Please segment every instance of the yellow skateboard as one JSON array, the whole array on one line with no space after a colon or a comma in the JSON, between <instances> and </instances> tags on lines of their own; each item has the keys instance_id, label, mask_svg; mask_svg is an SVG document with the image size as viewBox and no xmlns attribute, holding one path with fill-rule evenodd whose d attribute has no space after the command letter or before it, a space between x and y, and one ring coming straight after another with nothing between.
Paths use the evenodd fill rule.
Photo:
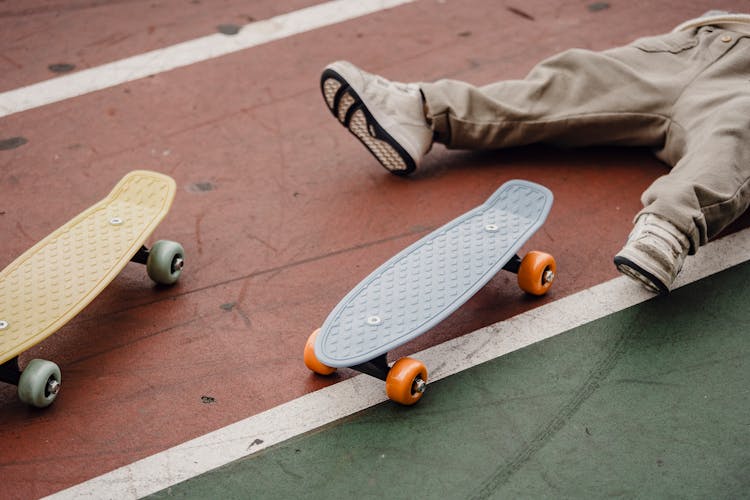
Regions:
<instances>
[{"instance_id":1,"label":"yellow skateboard","mask_svg":"<svg viewBox=\"0 0 750 500\"><path fill-rule=\"evenodd\" d=\"M177 282L184 263L184 250L180 244L170 241L158 241L149 249L143 245L171 207L176 190L175 181L167 175L141 170L128 173L115 187L109 195L59 228L25 252L0 272L0 381L17 385L19 398L25 403L38 407L45 407L52 403L59 391L61 376L58 366L50 361L35 359L30 361L22 372L19 368L18 356L60 329L94 299L117 275L129 261L145 264L149 275L156 283L168 285Z\"/></svg>"}]
</instances>

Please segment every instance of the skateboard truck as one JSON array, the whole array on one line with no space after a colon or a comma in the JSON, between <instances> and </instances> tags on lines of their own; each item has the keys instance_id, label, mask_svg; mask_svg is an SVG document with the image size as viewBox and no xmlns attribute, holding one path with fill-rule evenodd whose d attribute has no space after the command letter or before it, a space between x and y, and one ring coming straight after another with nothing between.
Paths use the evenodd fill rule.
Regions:
<instances>
[{"instance_id":1,"label":"skateboard truck","mask_svg":"<svg viewBox=\"0 0 750 500\"><path fill-rule=\"evenodd\" d=\"M17 386L21 375L21 372L18 363L18 358L17 356L13 358L0 365L0 381L5 383L15 385Z\"/></svg>"},{"instance_id":2,"label":"skateboard truck","mask_svg":"<svg viewBox=\"0 0 750 500\"><path fill-rule=\"evenodd\" d=\"M365 363L353 366L351 368L362 373L372 376L381 380L385 381L390 370L387 361L387 354L383 354Z\"/></svg>"}]
</instances>

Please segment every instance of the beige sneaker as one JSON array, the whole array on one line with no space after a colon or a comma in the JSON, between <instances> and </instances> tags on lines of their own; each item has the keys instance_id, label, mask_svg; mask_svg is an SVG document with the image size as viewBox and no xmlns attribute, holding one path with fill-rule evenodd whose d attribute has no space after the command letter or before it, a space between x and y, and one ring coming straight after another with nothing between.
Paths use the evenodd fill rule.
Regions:
<instances>
[{"instance_id":1,"label":"beige sneaker","mask_svg":"<svg viewBox=\"0 0 750 500\"><path fill-rule=\"evenodd\" d=\"M669 292L676 277L682 267L689 250L689 242L687 237L670 222L654 214L643 214L638 218L625 246L614 258L614 262L620 272L637 281L648 289L657 293L664 294Z\"/></svg>"},{"instance_id":2,"label":"beige sneaker","mask_svg":"<svg viewBox=\"0 0 750 500\"><path fill-rule=\"evenodd\" d=\"M433 133L426 121L422 96L418 85L392 82L376 75L368 73L345 61L338 61L326 66L321 77L321 89L327 106L338 120L365 145L384 167L395 174L406 175L414 171L431 147Z\"/></svg>"}]
</instances>

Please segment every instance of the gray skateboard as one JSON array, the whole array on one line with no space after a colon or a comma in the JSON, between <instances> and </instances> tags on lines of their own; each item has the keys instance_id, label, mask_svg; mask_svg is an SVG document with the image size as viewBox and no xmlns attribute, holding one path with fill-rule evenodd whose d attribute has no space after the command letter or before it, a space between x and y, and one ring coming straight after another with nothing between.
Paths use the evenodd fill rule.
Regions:
<instances>
[{"instance_id":1,"label":"gray skateboard","mask_svg":"<svg viewBox=\"0 0 750 500\"><path fill-rule=\"evenodd\" d=\"M516 253L544 222L550 210L553 199L552 193L544 186L521 180L511 180L503 185L484 203L429 234L396 255L375 270L342 299L325 321L309 338L305 350L305 364L314 372L325 375L333 372L336 368L349 367L386 381L386 392L391 399L403 404L414 404L421 398L427 379L427 372L422 362L409 358L400 359L390 368L387 361L387 353L431 329L461 306L502 269L517 273L520 287L526 292L537 295L545 294L554 279L556 268L553 256L540 252L531 252L522 259Z\"/></svg>"}]
</instances>

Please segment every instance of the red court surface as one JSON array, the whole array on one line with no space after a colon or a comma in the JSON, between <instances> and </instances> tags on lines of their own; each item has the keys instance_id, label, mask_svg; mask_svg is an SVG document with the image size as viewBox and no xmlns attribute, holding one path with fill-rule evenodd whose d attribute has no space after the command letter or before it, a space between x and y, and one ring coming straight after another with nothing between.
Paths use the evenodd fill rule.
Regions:
<instances>
[{"instance_id":1,"label":"red court surface","mask_svg":"<svg viewBox=\"0 0 750 500\"><path fill-rule=\"evenodd\" d=\"M518 292L513 275L503 273L433 332L399 349L398 354L413 352L486 326L616 277L612 258L626 238L643 189L668 170L645 150L613 148L562 150L542 146L476 153L448 151L437 145L416 175L406 180L390 175L329 115L317 87L320 71L330 61L343 58L394 80L413 81L458 78L479 84L521 77L540 59L570 47L602 49L664 31L715 6L710 1L608 2L528 0L524 2L421 0L95 92L0 118L0 141L23 136L27 143L0 149L0 263L2 267L68 219L103 197L126 172L143 167L173 176L179 188L172 210L153 236L181 241L186 251L186 268L175 288L155 288L140 267L132 263L84 312L53 336L20 357L22 364L37 356L56 361L63 371L63 390L48 410L30 409L17 400L15 387L0 385L0 498L32 498L50 494L352 376L347 370L328 380L313 376L302 363L302 349L307 338L351 287L386 259L430 231L484 201L505 180L522 177L551 188L556 200L547 222L525 248L549 251L557 258L559 277L549 296L534 300ZM0 92L56 77L47 66L67 63L81 70L215 32L218 25L241 25L313 5L313 1L208 2L199 0L61 2L0 3ZM720 8L742 10L746 2L724 2Z\"/></svg>"}]
</instances>

